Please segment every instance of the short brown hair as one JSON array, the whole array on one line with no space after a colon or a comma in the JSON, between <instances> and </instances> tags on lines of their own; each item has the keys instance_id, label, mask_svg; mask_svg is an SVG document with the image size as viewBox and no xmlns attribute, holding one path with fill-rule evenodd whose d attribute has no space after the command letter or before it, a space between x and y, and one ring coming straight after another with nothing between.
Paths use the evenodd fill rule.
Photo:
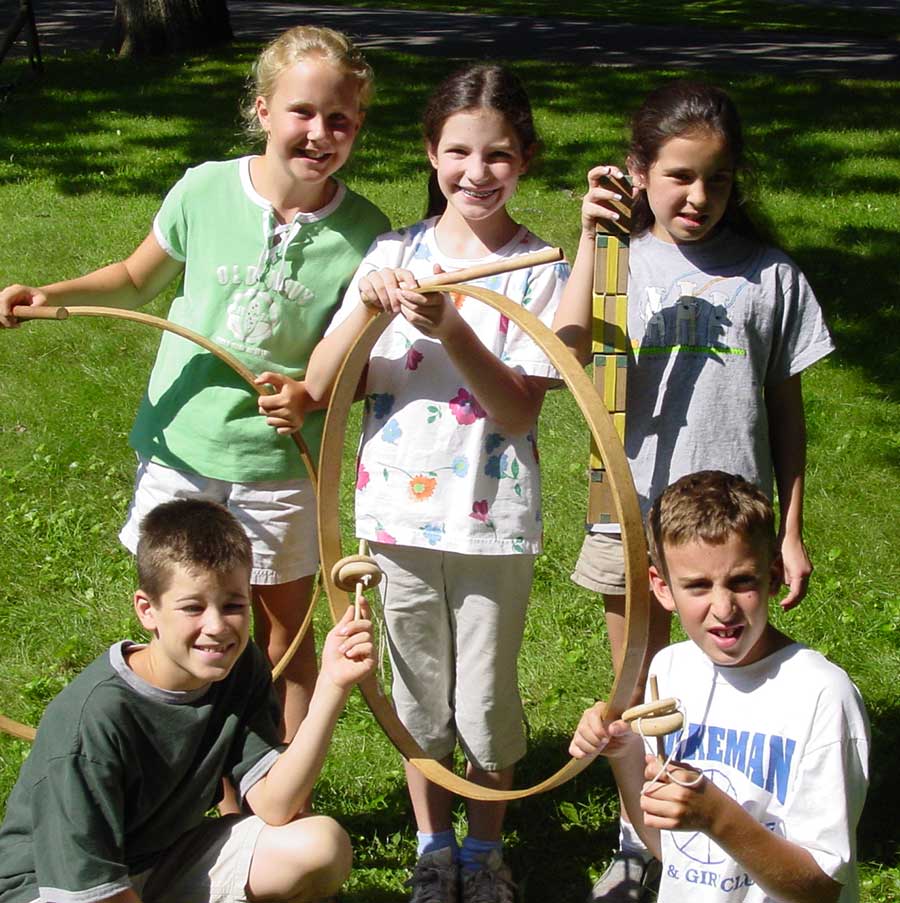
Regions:
<instances>
[{"instance_id":1,"label":"short brown hair","mask_svg":"<svg viewBox=\"0 0 900 903\"><path fill-rule=\"evenodd\" d=\"M667 574L664 552L665 545L674 546L700 541L715 545L723 543L736 534L750 542L765 545L774 553L775 546L774 511L770 501L760 488L740 476L710 469L685 476L666 488L654 502L648 515L647 532L651 558L663 574Z\"/></svg>"},{"instance_id":2,"label":"short brown hair","mask_svg":"<svg viewBox=\"0 0 900 903\"><path fill-rule=\"evenodd\" d=\"M166 591L174 565L221 574L243 567L249 571L252 564L252 551L249 539L233 515L224 507L214 502L201 499L180 499L161 504L144 517L141 523L136 558L139 586L154 602Z\"/></svg>"}]
</instances>

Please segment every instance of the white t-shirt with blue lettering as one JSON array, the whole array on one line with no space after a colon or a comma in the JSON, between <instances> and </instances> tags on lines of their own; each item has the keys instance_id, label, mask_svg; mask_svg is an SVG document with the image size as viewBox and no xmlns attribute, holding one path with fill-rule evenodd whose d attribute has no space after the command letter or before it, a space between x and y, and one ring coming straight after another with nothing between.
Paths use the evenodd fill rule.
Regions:
<instances>
[{"instance_id":1,"label":"white t-shirt with blue lettering","mask_svg":"<svg viewBox=\"0 0 900 903\"><path fill-rule=\"evenodd\" d=\"M654 657L649 673L658 677L660 698L675 696L683 702L688 722L684 734L666 737L667 753L675 742L681 742L675 758L693 766L771 830L806 849L825 873L844 886L839 903L859 900L856 860L856 830L868 784L869 725L861 696L845 672L816 651L794 643L751 665L736 667L717 666L691 641L669 646ZM662 831L663 875L659 897L660 903L766 903L775 901L751 880L745 869L702 832Z\"/></svg>"}]
</instances>

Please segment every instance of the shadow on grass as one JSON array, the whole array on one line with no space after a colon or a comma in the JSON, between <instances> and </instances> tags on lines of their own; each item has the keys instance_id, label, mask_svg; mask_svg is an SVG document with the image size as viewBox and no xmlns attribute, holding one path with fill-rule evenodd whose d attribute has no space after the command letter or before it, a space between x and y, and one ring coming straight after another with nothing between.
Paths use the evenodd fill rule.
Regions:
<instances>
[{"instance_id":1,"label":"shadow on grass","mask_svg":"<svg viewBox=\"0 0 900 903\"><path fill-rule=\"evenodd\" d=\"M582 899L589 888L588 869L609 859L618 839L618 823L612 815L616 791L608 766L600 760L557 790L511 803L504 826L507 858L519 887L521 903ZM409 897L400 891L369 885L367 870L394 870L401 881L409 874L414 861L414 826L404 784L399 784L378 800L379 811L337 815L357 846L356 872L353 888L341 894L346 903L401 903ZM516 786L531 786L546 778L563 764L569 737L544 735L532 743L522 767L517 770ZM561 806L570 813L569 819L561 815Z\"/></svg>"},{"instance_id":2,"label":"shadow on grass","mask_svg":"<svg viewBox=\"0 0 900 903\"><path fill-rule=\"evenodd\" d=\"M899 94L895 82L788 80L752 76L731 78L726 84L742 111L761 186L776 191L788 190L799 195L797 214L779 216L780 240L808 274L820 298L844 359L896 399L900 388L900 318L895 253L900 226L884 212L868 226L850 225L867 221L864 213L829 231L826 241L812 245L806 238L825 204L850 211L861 195L875 198L885 210L900 190L900 161L893 132L886 127ZM160 198L188 165L247 152L238 121L238 99L257 48L241 44L212 56L136 63L87 55L49 61L46 80L24 84L0 111L0 185L36 178L49 180L65 196L97 191L115 196L137 193ZM540 191L580 194L585 170L600 161L624 159L626 119L645 92L671 75L631 71L577 68L526 61L515 66L529 88L538 117L569 117L581 127L563 128L546 143L530 178ZM371 52L381 89L346 174L385 183L426 177L418 119L429 88L460 62ZM837 176L851 161L839 134L853 133L869 173ZM154 129L137 137L128 120L153 118ZM585 137L585 111L598 115L601 126ZM130 157L148 162L130 166Z\"/></svg>"},{"instance_id":3,"label":"shadow on grass","mask_svg":"<svg viewBox=\"0 0 900 903\"><path fill-rule=\"evenodd\" d=\"M900 822L897 818L897 813L900 808L900 784L896 776L897 751L900 747L900 707L871 713L872 745L870 760L870 785L866 805L858 831L859 857L860 861L878 861L886 867L893 867L900 864Z\"/></svg>"}]
</instances>

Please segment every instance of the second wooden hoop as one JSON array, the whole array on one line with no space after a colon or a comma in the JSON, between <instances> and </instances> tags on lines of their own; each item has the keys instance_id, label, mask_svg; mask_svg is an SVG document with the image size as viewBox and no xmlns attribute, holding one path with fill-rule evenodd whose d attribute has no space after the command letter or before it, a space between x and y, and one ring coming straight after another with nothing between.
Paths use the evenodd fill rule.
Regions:
<instances>
[{"instance_id":1,"label":"second wooden hoop","mask_svg":"<svg viewBox=\"0 0 900 903\"><path fill-rule=\"evenodd\" d=\"M160 317L133 310L93 306L54 307L44 306L36 308L18 307L12 312L21 319L43 319L64 320L70 317L102 317L136 322L175 334L198 345L213 354L247 382L251 389L259 395L271 394L268 389L255 383L256 375L232 355L207 338L187 328ZM318 580L307 612L295 636L282 658L273 668L272 679L277 680L295 655L310 626L316 605L321 594L322 582ZM305 442L299 432L291 434L312 484L314 492L318 496L318 478L316 468ZM36 729L0 715L0 731L30 742L34 739Z\"/></svg>"},{"instance_id":2,"label":"second wooden hoop","mask_svg":"<svg viewBox=\"0 0 900 903\"><path fill-rule=\"evenodd\" d=\"M505 297L487 289L467 284L442 285L440 290L474 298L494 308L528 334L546 354L571 391L605 460L623 538L626 580L625 653L605 707L609 717L617 717L628 705L639 677L648 641L649 609L648 560L638 499L625 453L610 416L594 386L567 347L537 317ZM341 547L339 491L347 420L359 381L375 343L392 319L382 313L372 319L346 355L331 395L322 440L320 459L319 536L321 572L334 622L342 618L349 599L333 582L332 568L343 555ZM361 691L375 717L398 751L431 781L455 794L473 799L498 801L519 799L553 789L583 771L592 760L571 758L562 768L542 782L523 789L497 790L476 785L427 757L399 719L373 673L360 684Z\"/></svg>"}]
</instances>

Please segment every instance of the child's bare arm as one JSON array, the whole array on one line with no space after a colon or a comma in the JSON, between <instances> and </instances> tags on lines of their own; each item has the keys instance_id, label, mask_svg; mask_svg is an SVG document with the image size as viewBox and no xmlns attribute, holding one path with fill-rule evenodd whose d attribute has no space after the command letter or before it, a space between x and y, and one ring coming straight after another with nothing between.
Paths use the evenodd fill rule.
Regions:
<instances>
[{"instance_id":1,"label":"child's bare arm","mask_svg":"<svg viewBox=\"0 0 900 903\"><path fill-rule=\"evenodd\" d=\"M360 302L337 328L321 339L311 354L304 380L306 391L314 402L326 404L343 361L359 334L363 331L374 314L382 310L394 314L399 307L396 295L400 281L415 285L415 278L409 271L384 269L369 274L359 280L358 287Z\"/></svg>"},{"instance_id":2,"label":"child's bare arm","mask_svg":"<svg viewBox=\"0 0 900 903\"><path fill-rule=\"evenodd\" d=\"M601 165L590 170L587 175L588 189L582 200L581 213L581 230L574 264L553 323L554 332L572 351L581 363L585 364L590 361L592 333L592 303L595 242L595 235L598 221L619 218L617 214L608 203L617 197L615 192L602 186L602 179L610 174L622 179L623 173L617 166Z\"/></svg>"},{"instance_id":3,"label":"child's bare arm","mask_svg":"<svg viewBox=\"0 0 900 903\"><path fill-rule=\"evenodd\" d=\"M151 232L129 257L80 277L47 285L40 288L18 285L9 286L0 293L0 327L18 325L11 312L14 306L71 305L75 306L92 305L133 309L147 303L168 285L183 269L183 264L168 255Z\"/></svg>"},{"instance_id":4,"label":"child's bare arm","mask_svg":"<svg viewBox=\"0 0 900 903\"><path fill-rule=\"evenodd\" d=\"M102 903L142 903L140 896L133 889L129 888L109 897L104 898Z\"/></svg>"},{"instance_id":5,"label":"child's bare arm","mask_svg":"<svg viewBox=\"0 0 900 903\"><path fill-rule=\"evenodd\" d=\"M275 390L273 394L259 396L258 403L259 414L266 417L266 422L280 434L285 435L295 432L302 426L305 415L309 412L322 409L326 406L323 400L314 400L308 391L305 382L293 379L283 374L267 371L256 378L256 385L270 384Z\"/></svg>"},{"instance_id":6,"label":"child's bare arm","mask_svg":"<svg viewBox=\"0 0 900 903\"><path fill-rule=\"evenodd\" d=\"M780 508L779 544L784 568L784 581L790 591L780 603L785 610L792 608L802 600L806 593L812 568L802 537L803 523L803 502L806 458L806 434L800 373L796 374L775 387L765 389L765 396L772 457Z\"/></svg>"},{"instance_id":7,"label":"child's bare arm","mask_svg":"<svg viewBox=\"0 0 900 903\"><path fill-rule=\"evenodd\" d=\"M628 817L653 855L661 859L659 831L645 824L640 802L641 792L644 785L644 751L643 740L622 719L607 723L604 719L605 703L599 702L584 712L571 742L569 752L575 759L603 755L609 759Z\"/></svg>"},{"instance_id":8,"label":"child's bare arm","mask_svg":"<svg viewBox=\"0 0 900 903\"><path fill-rule=\"evenodd\" d=\"M503 362L482 343L475 332L461 316L446 294L433 292L425 295L409 290L400 290L403 316L425 335L439 339L448 355L488 416L508 433L522 435L532 428L540 412L545 392L555 381L520 373Z\"/></svg>"},{"instance_id":9,"label":"child's bare arm","mask_svg":"<svg viewBox=\"0 0 900 903\"><path fill-rule=\"evenodd\" d=\"M646 787L640 803L645 825L660 830L697 830L707 835L733 857L768 895L786 903L833 903L840 895L841 885L824 873L806 849L770 831L734 800L703 776L696 784L698 772L675 762L658 781ZM652 782L660 770L655 757L647 756L645 777ZM682 782L691 786L672 782L670 773Z\"/></svg>"},{"instance_id":10,"label":"child's bare arm","mask_svg":"<svg viewBox=\"0 0 900 903\"><path fill-rule=\"evenodd\" d=\"M559 384L557 380L523 374L504 363L483 344L475 332L461 316L447 294L435 292L424 293L400 287L396 292L402 315L424 335L437 338L488 416L509 433L522 435L531 429L538 418L546 390ZM435 265L435 274L443 272L439 266Z\"/></svg>"},{"instance_id":11,"label":"child's bare arm","mask_svg":"<svg viewBox=\"0 0 900 903\"><path fill-rule=\"evenodd\" d=\"M339 624L329 632L322 651L321 668L307 715L291 742L266 775L247 792L246 799L253 811L268 824L277 825L285 824L294 818L309 795L322 767L338 717L353 686L372 672L375 663L370 620L353 621L353 607L350 606Z\"/></svg>"}]
</instances>

